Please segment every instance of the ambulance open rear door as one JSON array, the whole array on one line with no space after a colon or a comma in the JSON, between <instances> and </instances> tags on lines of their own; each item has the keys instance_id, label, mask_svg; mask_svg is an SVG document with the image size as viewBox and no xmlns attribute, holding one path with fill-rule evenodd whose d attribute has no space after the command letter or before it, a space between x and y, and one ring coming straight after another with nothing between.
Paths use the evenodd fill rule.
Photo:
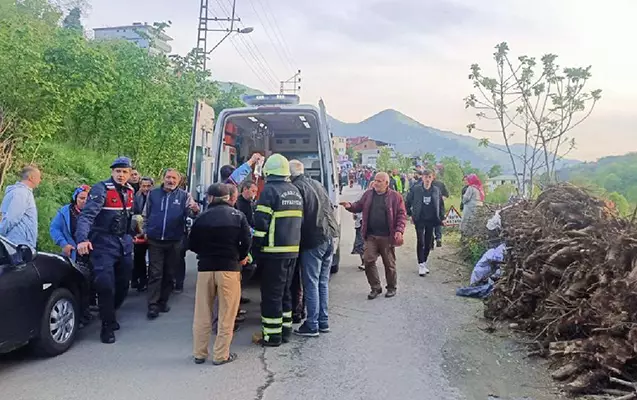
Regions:
<instances>
[{"instance_id":1,"label":"ambulance open rear door","mask_svg":"<svg viewBox=\"0 0 637 400\"><path fill-rule=\"evenodd\" d=\"M188 163L188 190L196 201L201 205L205 205L206 193L207 188L213 181L213 174L215 170L215 159L216 151L213 150L217 142L215 139L215 118L214 109L203 101L196 101L193 120L193 126L190 143Z\"/></svg>"}]
</instances>

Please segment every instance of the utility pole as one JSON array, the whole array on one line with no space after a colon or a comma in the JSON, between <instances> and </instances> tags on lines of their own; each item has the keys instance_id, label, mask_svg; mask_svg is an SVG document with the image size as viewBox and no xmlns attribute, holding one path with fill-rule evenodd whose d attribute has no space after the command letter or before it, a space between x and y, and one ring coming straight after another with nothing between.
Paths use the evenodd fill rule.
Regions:
<instances>
[{"instance_id":1,"label":"utility pole","mask_svg":"<svg viewBox=\"0 0 637 400\"><path fill-rule=\"evenodd\" d=\"M296 95L298 91L299 93L301 89L300 83L301 81L301 70L299 70L293 76L285 81L280 81L280 94L284 94L287 92L291 92ZM293 85L291 89L286 86Z\"/></svg>"},{"instance_id":2,"label":"utility pole","mask_svg":"<svg viewBox=\"0 0 637 400\"><path fill-rule=\"evenodd\" d=\"M203 62L202 67L205 72L207 65L207 56L213 51L226 39L233 33L249 33L253 31L253 28L249 27L243 28L244 29L235 28L235 22L241 22L240 18L236 17L236 0L233 0L231 15L225 18L211 17L209 15L209 0L200 0L200 11L198 31L197 49L197 53L203 57ZM207 42L208 32L226 32L226 35L209 51ZM208 26L209 22L223 22L230 23L230 27L226 29L212 29Z\"/></svg>"}]
</instances>

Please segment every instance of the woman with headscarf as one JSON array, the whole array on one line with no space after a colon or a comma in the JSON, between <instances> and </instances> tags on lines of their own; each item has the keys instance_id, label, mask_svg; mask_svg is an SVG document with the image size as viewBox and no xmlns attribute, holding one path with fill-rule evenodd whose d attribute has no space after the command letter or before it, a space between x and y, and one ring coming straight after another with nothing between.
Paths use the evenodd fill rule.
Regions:
<instances>
[{"instance_id":1,"label":"woman with headscarf","mask_svg":"<svg viewBox=\"0 0 637 400\"><path fill-rule=\"evenodd\" d=\"M50 235L52 239L62 250L62 254L77 262L78 267L84 266L89 267L83 270L87 278L86 283L87 286L82 299L84 314L80 322L80 328L84 327L91 319L90 306L95 305L96 295L90 286L90 269L87 256L81 256L82 261L77 259L75 232L77 224L77 219L86 204L89 192L91 187L87 185L81 185L74 190L70 203L60 208L51 223L50 228Z\"/></svg>"},{"instance_id":2,"label":"woman with headscarf","mask_svg":"<svg viewBox=\"0 0 637 400\"><path fill-rule=\"evenodd\" d=\"M52 239L62 250L62 254L70 258L75 261L77 254L76 250L75 231L77 218L84 207L86 203L90 189L89 185L83 185L75 189L70 203L60 208L51 223L50 228L50 235Z\"/></svg>"},{"instance_id":3,"label":"woman with headscarf","mask_svg":"<svg viewBox=\"0 0 637 400\"><path fill-rule=\"evenodd\" d=\"M475 214L477 207L482 206L485 198L485 194L483 188L482 183L476 174L471 174L466 177L467 189L462 197L463 210L464 212L461 223L460 228L462 234L465 235L473 217Z\"/></svg>"}]
</instances>

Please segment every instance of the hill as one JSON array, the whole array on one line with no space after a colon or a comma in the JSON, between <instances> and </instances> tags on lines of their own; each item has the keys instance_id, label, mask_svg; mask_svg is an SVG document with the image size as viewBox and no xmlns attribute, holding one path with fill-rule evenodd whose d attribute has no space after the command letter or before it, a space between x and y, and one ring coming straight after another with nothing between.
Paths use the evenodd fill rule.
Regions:
<instances>
[{"instance_id":1,"label":"hill","mask_svg":"<svg viewBox=\"0 0 637 400\"><path fill-rule=\"evenodd\" d=\"M241 94L248 95L259 95L264 94L262 91L255 89L249 87L239 83L233 82L228 82L216 81L220 89L225 92L229 92L233 87L244 93Z\"/></svg>"},{"instance_id":2,"label":"hill","mask_svg":"<svg viewBox=\"0 0 637 400\"><path fill-rule=\"evenodd\" d=\"M470 161L473 166L485 170L496 164L502 166L505 172L510 172L510 160L504 146L494 145L495 148L479 147L479 139L474 137L441 130L427 126L395 110L387 109L376 114L358 123L345 123L334 118L330 117L330 125L334 135L347 137L368 136L374 139L394 144L397 151L402 153L414 155L428 153L435 154L438 159L445 156L456 157L463 161ZM515 144L511 147L516 154L522 154L524 150L524 144ZM579 162L574 160L563 160L559 167L562 168Z\"/></svg>"},{"instance_id":3,"label":"hill","mask_svg":"<svg viewBox=\"0 0 637 400\"><path fill-rule=\"evenodd\" d=\"M633 152L622 156L611 156L602 158L595 162L582 163L559 171L558 177L563 180L567 180L581 184L598 186L608 192L616 192L622 195L631 203L637 203L637 152Z\"/></svg>"}]
</instances>

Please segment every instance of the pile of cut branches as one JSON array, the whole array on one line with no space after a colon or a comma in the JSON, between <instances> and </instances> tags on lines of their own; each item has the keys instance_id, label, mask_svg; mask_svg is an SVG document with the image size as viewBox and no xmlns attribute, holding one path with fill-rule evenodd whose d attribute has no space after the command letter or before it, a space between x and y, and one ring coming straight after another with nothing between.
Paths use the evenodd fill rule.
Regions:
<instances>
[{"instance_id":1,"label":"pile of cut branches","mask_svg":"<svg viewBox=\"0 0 637 400\"><path fill-rule=\"evenodd\" d=\"M612 382L637 380L637 232L629 222L618 218L604 202L591 196L579 188L565 183L548 188L535 202L523 202L502 213L503 233L508 249L504 276L497 284L492 295L486 303L485 316L492 319L512 320L534 336L540 348L539 353L552 357L557 363L553 378L567 382L565 388L574 393L595 392L606 388ZM628 395L637 396L634 389Z\"/></svg>"}]
</instances>

